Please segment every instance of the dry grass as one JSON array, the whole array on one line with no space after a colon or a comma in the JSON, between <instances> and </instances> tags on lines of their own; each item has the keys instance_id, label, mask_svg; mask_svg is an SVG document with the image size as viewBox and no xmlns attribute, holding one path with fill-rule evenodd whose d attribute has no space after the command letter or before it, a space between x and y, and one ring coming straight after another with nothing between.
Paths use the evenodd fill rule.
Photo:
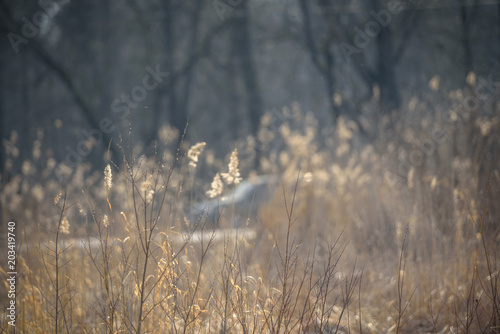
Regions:
<instances>
[{"instance_id":1,"label":"dry grass","mask_svg":"<svg viewBox=\"0 0 500 334\"><path fill-rule=\"evenodd\" d=\"M24 232L19 238L17 316L16 330L21 333L295 333L500 333L498 198L498 146L500 125L489 113L475 114L466 122L459 119L447 124L440 115L448 110L438 105L433 112L419 114L419 122L412 120L414 109L425 109L426 101L413 101L396 126L386 118L371 123L383 134L369 144L360 141L356 125L342 118L334 132L321 135L311 114L303 114L296 104L283 113L296 115L274 131L269 115L264 116L260 130L261 173L283 175L281 185L267 205L261 205L258 215L243 217L248 228L224 235L207 219L214 212L206 212L190 223L185 216L198 193L211 190L206 170L223 164L197 146L195 160L192 148L167 149L148 158L122 144L123 163L110 164L105 173L91 173L91 167L81 164L60 184L51 177L59 167L49 159L47 164L38 158L23 162L23 175L13 175L6 169L2 194L2 222L14 217ZM211 177L221 172L225 191L208 192L218 198L235 187L239 177L251 174L250 163L236 154L250 151L256 140L249 139L231 154L229 169L212 169ZM232 226L236 208L228 206L216 213L216 226ZM7 145L13 162L15 158L15 137ZM3 314L0 327L3 332L11 331ZM431 135L437 128L444 136L441 142ZM488 152L493 156L486 160L476 152ZM421 159L415 161L418 149Z\"/></svg>"}]
</instances>

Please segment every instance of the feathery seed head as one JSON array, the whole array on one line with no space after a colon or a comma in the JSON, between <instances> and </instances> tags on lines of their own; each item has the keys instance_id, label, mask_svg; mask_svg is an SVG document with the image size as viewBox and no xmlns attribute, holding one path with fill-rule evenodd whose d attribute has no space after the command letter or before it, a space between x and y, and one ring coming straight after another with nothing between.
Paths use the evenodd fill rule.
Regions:
<instances>
[{"instance_id":1,"label":"feathery seed head","mask_svg":"<svg viewBox=\"0 0 500 334\"><path fill-rule=\"evenodd\" d=\"M238 167L239 163L238 155L238 151L236 148L232 153L230 158L230 162L228 166L229 171L227 172L229 173L221 173L221 175L224 180L227 184L233 184L237 185L241 182L242 178L241 179Z\"/></svg>"},{"instance_id":2,"label":"feathery seed head","mask_svg":"<svg viewBox=\"0 0 500 334\"><path fill-rule=\"evenodd\" d=\"M214 178L211 184L211 189L205 193L211 198L215 198L222 194L223 188L223 184L221 179L219 173L217 173Z\"/></svg>"},{"instance_id":3,"label":"feathery seed head","mask_svg":"<svg viewBox=\"0 0 500 334\"><path fill-rule=\"evenodd\" d=\"M106 226L106 229L109 225L109 219L107 215L105 213L103 216L103 224L105 228Z\"/></svg>"},{"instance_id":4,"label":"feathery seed head","mask_svg":"<svg viewBox=\"0 0 500 334\"><path fill-rule=\"evenodd\" d=\"M54 199L54 204L57 205L59 201L62 194L62 191L60 191L56 197Z\"/></svg>"},{"instance_id":5,"label":"feathery seed head","mask_svg":"<svg viewBox=\"0 0 500 334\"><path fill-rule=\"evenodd\" d=\"M434 190L436 188L437 184L437 179L434 175L431 180L430 186L431 190Z\"/></svg>"},{"instance_id":6,"label":"feathery seed head","mask_svg":"<svg viewBox=\"0 0 500 334\"><path fill-rule=\"evenodd\" d=\"M64 216L60 226L60 232L64 234L69 234L69 222L66 216Z\"/></svg>"},{"instance_id":7,"label":"feathery seed head","mask_svg":"<svg viewBox=\"0 0 500 334\"><path fill-rule=\"evenodd\" d=\"M196 168L198 160L199 155L201 154L203 150L206 145L206 142L199 142L189 148L187 155L190 161L188 165L194 169L195 168Z\"/></svg>"},{"instance_id":8,"label":"feathery seed head","mask_svg":"<svg viewBox=\"0 0 500 334\"><path fill-rule=\"evenodd\" d=\"M408 173L408 187L409 189L413 189L414 185L414 172L415 172L414 168L411 168Z\"/></svg>"},{"instance_id":9,"label":"feathery seed head","mask_svg":"<svg viewBox=\"0 0 500 334\"><path fill-rule=\"evenodd\" d=\"M112 173L110 165L108 164L105 169L104 172L105 177L104 179L106 190L108 191L111 189L112 185Z\"/></svg>"}]
</instances>

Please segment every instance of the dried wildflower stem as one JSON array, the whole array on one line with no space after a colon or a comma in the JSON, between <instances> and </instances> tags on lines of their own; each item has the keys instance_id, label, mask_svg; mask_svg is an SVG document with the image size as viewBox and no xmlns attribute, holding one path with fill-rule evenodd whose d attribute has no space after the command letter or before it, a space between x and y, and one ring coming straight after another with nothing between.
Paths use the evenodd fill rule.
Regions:
<instances>
[{"instance_id":1,"label":"dried wildflower stem","mask_svg":"<svg viewBox=\"0 0 500 334\"><path fill-rule=\"evenodd\" d=\"M86 192L82 190L83 195L92 214L92 218L97 227L98 239L98 246L101 254L99 262L97 256L92 249L89 230L87 233L87 238L85 246L85 252L89 255L91 262L98 272L101 283L104 288L104 303L105 305L100 315L106 326L108 332L113 333L115 330L115 322L117 309L117 305L120 295L116 296L112 288L111 287L116 283L111 274L111 263L113 255L112 249L110 245L109 229L105 220L108 219L106 213L100 217L95 214L95 210L92 204L87 197ZM112 208L108 198L107 202L109 211L111 212ZM105 180L105 188L107 183ZM125 265L128 261L124 261ZM105 171L105 178L107 177Z\"/></svg>"},{"instance_id":2,"label":"dried wildflower stem","mask_svg":"<svg viewBox=\"0 0 500 334\"><path fill-rule=\"evenodd\" d=\"M352 296L355 291L356 285L360 284L359 280L356 276L356 271L357 261L355 261L352 269L351 274L348 279L345 280L345 287L343 291L343 295L342 308L336 324L336 329L335 333L339 331L339 327L344 313L349 311L349 306L352 301ZM362 275L362 273L359 274Z\"/></svg>"},{"instance_id":3,"label":"dried wildflower stem","mask_svg":"<svg viewBox=\"0 0 500 334\"><path fill-rule=\"evenodd\" d=\"M194 290L192 293L188 306L188 310L184 318L184 328L183 333L185 334L191 324L195 323L198 315L195 313L191 319L191 313L193 312L193 308L195 304L195 300L200 286L200 282L204 265L209 250L212 246L215 236L215 229L211 235L206 246L205 247L203 237L200 238L201 253L200 258L200 262L197 273L196 278L196 282L194 285ZM211 298L207 298L208 300Z\"/></svg>"},{"instance_id":4,"label":"dried wildflower stem","mask_svg":"<svg viewBox=\"0 0 500 334\"><path fill-rule=\"evenodd\" d=\"M58 249L59 241L58 243L59 234L62 224L66 202L66 191L64 195L62 207L57 230L56 234L55 249L55 306L55 333L58 334L58 324L59 304L59 253Z\"/></svg>"},{"instance_id":5,"label":"dried wildflower stem","mask_svg":"<svg viewBox=\"0 0 500 334\"><path fill-rule=\"evenodd\" d=\"M138 200L136 197L136 191L140 193L140 189L137 184L136 177L134 170L135 163L135 159L133 155L133 141L131 121L129 119L129 125L130 155L130 161L126 161L129 168L129 173L132 189L132 200L134 212L134 216L137 230L139 234L139 238L142 249L145 256L142 272L142 276L140 280L140 287L139 291L140 295L139 304L139 309L137 321L137 327L133 329L139 334L141 331L141 327L143 322L142 315L145 301L144 296L147 271L150 249L150 244L151 238L148 234L146 202L145 198L143 199L144 207L144 217L143 231L140 225L140 214L137 205ZM127 160L125 153L124 155L124 160Z\"/></svg>"},{"instance_id":6,"label":"dried wildflower stem","mask_svg":"<svg viewBox=\"0 0 500 334\"><path fill-rule=\"evenodd\" d=\"M415 292L416 288L413 291L408 298L407 302L403 302L406 270L407 259L405 253L405 249L407 237L408 237L409 228L407 225L405 233L402 244L400 253L398 270L397 285L397 293L398 295L397 304L396 333L399 333L405 322L403 322L403 316L406 311Z\"/></svg>"},{"instance_id":7,"label":"dried wildflower stem","mask_svg":"<svg viewBox=\"0 0 500 334\"><path fill-rule=\"evenodd\" d=\"M290 246L290 236L291 228L294 222L293 217L293 212L299 179L300 173L299 170L297 177L290 207L288 205L284 184L283 187L283 193L285 208L287 215L287 228L285 242L284 257L278 247L277 249L280 259L282 268L281 287L282 288L280 306L278 314L276 329L276 333L280 333L281 328L289 301L290 294L288 290L289 286L289 279L292 269L296 264L296 259L291 259L295 252L292 248L294 247L293 241ZM276 244L277 240L275 240Z\"/></svg>"},{"instance_id":8,"label":"dried wildflower stem","mask_svg":"<svg viewBox=\"0 0 500 334\"><path fill-rule=\"evenodd\" d=\"M363 275L363 269L362 269L360 274L358 286L358 313L359 333L362 334L363 334L362 318L361 301L361 290Z\"/></svg>"},{"instance_id":9,"label":"dried wildflower stem","mask_svg":"<svg viewBox=\"0 0 500 334\"><path fill-rule=\"evenodd\" d=\"M483 204L483 213L479 217L479 226L481 238L481 243L485 257L485 258L490 285L489 289L484 288L481 278L479 281L484 291L490 290L488 296L491 300L493 304L493 310L490 321L490 327L495 328L499 325L500 319L500 314L499 295L497 287L500 282L498 271L495 272L493 268L492 260L488 249L486 237L484 230L484 226L486 214L486 203L493 179L491 175L488 185ZM465 197L469 214L472 222L477 228L477 223L475 219L466 194ZM476 265L476 271L478 270Z\"/></svg>"},{"instance_id":10,"label":"dried wildflower stem","mask_svg":"<svg viewBox=\"0 0 500 334\"><path fill-rule=\"evenodd\" d=\"M65 217L67 196L67 192L64 190L62 204L60 208L60 213L57 228L55 232L55 242L54 249L48 248L48 257L53 253L54 261L54 266L55 276L53 276L47 265L51 263L42 255L42 262L47 275L54 290L54 303L50 302L50 298L47 296L44 297L54 309L54 330L56 334L60 332L61 315L66 331L70 333L68 321L65 312L65 308L66 304L62 302L61 298L62 296L60 282L60 274L61 266L60 262L62 253L66 251L67 248L60 250L59 247L59 241L60 233L63 232L63 222L66 218ZM68 264L66 263L62 265Z\"/></svg>"},{"instance_id":11,"label":"dried wildflower stem","mask_svg":"<svg viewBox=\"0 0 500 334\"><path fill-rule=\"evenodd\" d=\"M128 177L132 187L132 201L136 228L140 245L144 259L141 270L138 284L139 288L139 300L137 322L136 328L131 324L133 330L137 333L141 333L141 329L142 325L152 310L144 310L147 298L151 295L152 291L146 292L147 275L149 263L152 256L152 247L153 239L157 225L160 219L160 215L166 200L168 186L179 156L180 147L183 142L187 127L187 124L177 149L175 159L171 165L166 178L161 174L163 161L163 156L160 156L157 167L153 167L149 175L155 182L149 182L148 187L157 190L159 181L162 180L162 184L163 193L156 209L155 208L155 199L159 195L153 192L151 198L148 198L147 194L142 192L143 186L138 186L135 168L136 161L133 156L133 152L130 153L130 159L127 159L124 153L124 158L125 162L128 167ZM129 124L130 147L132 151L133 143L131 125ZM159 156L155 144L155 150L154 159L157 160ZM140 201L143 208L142 216L138 206ZM122 146L122 154L124 150ZM139 194L139 199L136 195Z\"/></svg>"}]
</instances>

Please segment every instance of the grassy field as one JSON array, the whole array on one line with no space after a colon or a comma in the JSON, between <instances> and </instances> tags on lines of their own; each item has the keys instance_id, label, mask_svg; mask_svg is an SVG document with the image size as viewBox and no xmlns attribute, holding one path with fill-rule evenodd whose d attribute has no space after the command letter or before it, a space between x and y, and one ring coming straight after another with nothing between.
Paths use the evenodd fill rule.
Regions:
<instances>
[{"instance_id":1,"label":"grassy field","mask_svg":"<svg viewBox=\"0 0 500 334\"><path fill-rule=\"evenodd\" d=\"M207 218L214 212L207 212L191 220L186 217L200 190L208 197L221 199L243 180L255 178L252 163L243 157L253 146L249 139L223 161L214 160L209 150L211 144L169 146L148 156L123 146L124 161L110 162L104 171L94 172L85 162L68 171L35 149L42 147L43 134L34 145L33 159L20 162L21 171L18 175L7 167L2 179L2 223L15 219L18 260L16 333L428 333L500 333L499 220L498 148L500 124L498 117L463 120L459 114L449 122L437 112L421 112L415 122L413 109L425 110L424 102L414 101L394 125L388 117L366 121L378 130L379 136L363 142L355 123L341 118L337 127L325 135L319 132L314 117L294 106L284 111L297 113L292 122L276 125L269 113L262 119L260 145L261 158L259 174L280 175L279 186L271 189L271 199L245 214L230 204L219 208L215 225ZM6 265L2 265L2 314L0 324L2 332L12 332L7 313ZM16 134L5 144L12 164L16 158ZM234 230L234 219L242 219L239 232Z\"/></svg>"}]
</instances>

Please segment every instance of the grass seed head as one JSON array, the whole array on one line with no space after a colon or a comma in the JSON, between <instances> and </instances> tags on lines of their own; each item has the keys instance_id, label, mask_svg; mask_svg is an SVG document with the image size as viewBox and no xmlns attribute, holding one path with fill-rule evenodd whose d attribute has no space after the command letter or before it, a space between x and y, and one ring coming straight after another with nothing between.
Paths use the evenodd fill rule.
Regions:
<instances>
[{"instance_id":1,"label":"grass seed head","mask_svg":"<svg viewBox=\"0 0 500 334\"><path fill-rule=\"evenodd\" d=\"M108 164L105 169L104 172L105 177L104 179L106 190L108 191L111 189L112 185L112 173L110 165Z\"/></svg>"},{"instance_id":2,"label":"grass seed head","mask_svg":"<svg viewBox=\"0 0 500 334\"><path fill-rule=\"evenodd\" d=\"M239 165L238 152L236 148L232 153L230 158L230 162L228 166L228 173L221 173L221 175L225 182L229 185L229 184L233 184L237 185L243 180L240 176L238 165Z\"/></svg>"},{"instance_id":3,"label":"grass seed head","mask_svg":"<svg viewBox=\"0 0 500 334\"><path fill-rule=\"evenodd\" d=\"M202 152L205 146L206 146L206 142L198 142L189 149L187 154L189 161L190 159L189 165L192 169L196 168L198 161L199 156Z\"/></svg>"},{"instance_id":4,"label":"grass seed head","mask_svg":"<svg viewBox=\"0 0 500 334\"><path fill-rule=\"evenodd\" d=\"M221 179L219 173L217 173L214 178L211 184L211 189L205 193L211 198L215 198L221 195L223 190L223 184Z\"/></svg>"},{"instance_id":5,"label":"grass seed head","mask_svg":"<svg viewBox=\"0 0 500 334\"><path fill-rule=\"evenodd\" d=\"M69 222L66 216L64 216L60 226L60 232L64 234L69 234Z\"/></svg>"}]
</instances>

